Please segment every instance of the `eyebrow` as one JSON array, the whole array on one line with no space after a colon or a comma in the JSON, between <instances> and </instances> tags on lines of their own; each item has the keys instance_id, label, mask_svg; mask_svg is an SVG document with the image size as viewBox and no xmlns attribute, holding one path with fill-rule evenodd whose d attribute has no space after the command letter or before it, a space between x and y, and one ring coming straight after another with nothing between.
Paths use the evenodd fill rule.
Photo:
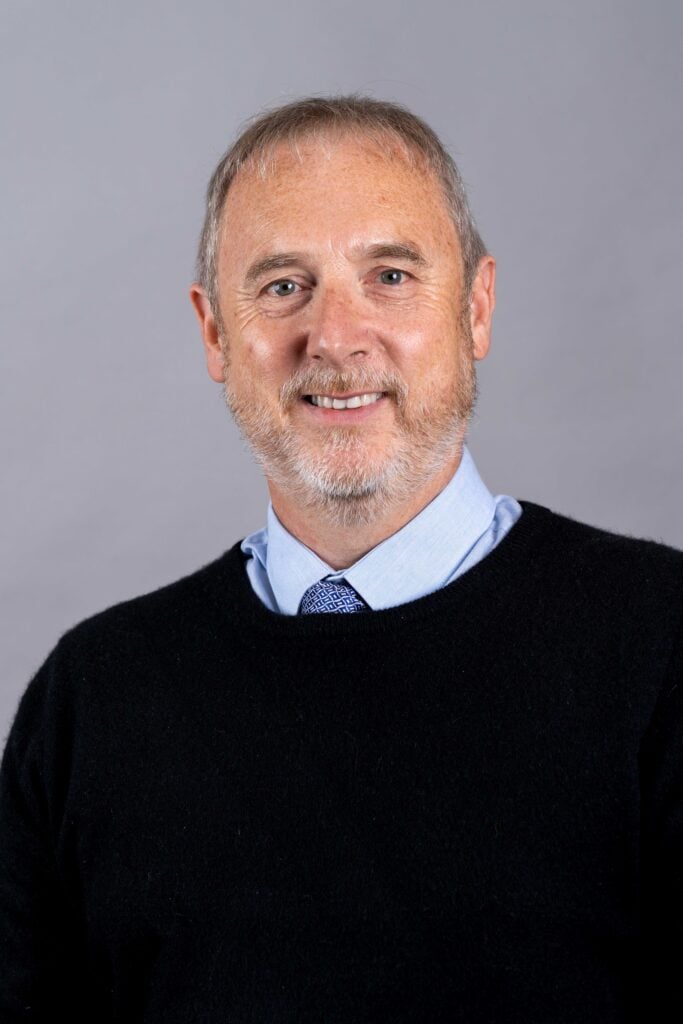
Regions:
<instances>
[{"instance_id":1,"label":"eyebrow","mask_svg":"<svg viewBox=\"0 0 683 1024\"><path fill-rule=\"evenodd\" d=\"M417 246L409 243L393 242L373 244L365 249L360 249L358 254L370 259L396 259L409 262L415 266L423 268L427 266L428 262ZM293 265L302 262L304 258L302 254L297 252L285 252L271 254L253 262L249 267L245 276L245 284L253 284L264 275Z\"/></svg>"},{"instance_id":2,"label":"eyebrow","mask_svg":"<svg viewBox=\"0 0 683 1024\"><path fill-rule=\"evenodd\" d=\"M428 262L417 246L407 243L392 242L390 243L381 243L370 246L364 251L364 255L371 259L397 259L410 262L415 266L423 268L428 266Z\"/></svg>"},{"instance_id":3,"label":"eyebrow","mask_svg":"<svg viewBox=\"0 0 683 1024\"><path fill-rule=\"evenodd\" d=\"M279 270L297 263L301 262L303 256L299 253L293 252L283 252L269 255L252 263L246 272L245 279L245 284L253 284L265 274L274 271Z\"/></svg>"}]
</instances>

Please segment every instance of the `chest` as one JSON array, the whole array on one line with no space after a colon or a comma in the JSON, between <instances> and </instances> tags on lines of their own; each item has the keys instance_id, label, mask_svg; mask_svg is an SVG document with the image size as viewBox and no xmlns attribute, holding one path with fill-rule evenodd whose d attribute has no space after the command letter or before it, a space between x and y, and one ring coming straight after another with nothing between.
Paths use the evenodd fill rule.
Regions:
<instances>
[{"instance_id":1,"label":"chest","mask_svg":"<svg viewBox=\"0 0 683 1024\"><path fill-rule=\"evenodd\" d=\"M475 658L472 642L464 643L454 634L437 646L400 639L392 652L321 643L312 665L294 651L271 649L225 663L220 674L200 669L181 692L158 681L137 705L132 693L124 715L101 709L98 761L81 768L73 806L70 863L95 930L110 936L112 927L125 936L147 926L165 934L184 922L239 922L238 928L268 930L275 939L291 932L317 934L322 916L331 935L368 922L430 921L442 937L487 928L563 929L586 921L628 920L636 885L639 799L637 778L638 724L612 652L588 652L580 642L552 662L518 643L487 645L485 636Z\"/></svg>"}]
</instances>

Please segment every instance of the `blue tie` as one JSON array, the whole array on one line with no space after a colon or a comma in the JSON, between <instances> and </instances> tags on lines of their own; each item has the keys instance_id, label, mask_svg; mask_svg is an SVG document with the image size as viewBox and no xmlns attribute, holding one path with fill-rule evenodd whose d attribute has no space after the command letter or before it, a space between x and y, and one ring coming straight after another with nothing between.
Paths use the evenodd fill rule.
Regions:
<instances>
[{"instance_id":1,"label":"blue tie","mask_svg":"<svg viewBox=\"0 0 683 1024\"><path fill-rule=\"evenodd\" d=\"M363 611L368 607L351 585L344 580L336 581L322 579L307 589L300 602L299 614L326 613L350 613Z\"/></svg>"}]
</instances>

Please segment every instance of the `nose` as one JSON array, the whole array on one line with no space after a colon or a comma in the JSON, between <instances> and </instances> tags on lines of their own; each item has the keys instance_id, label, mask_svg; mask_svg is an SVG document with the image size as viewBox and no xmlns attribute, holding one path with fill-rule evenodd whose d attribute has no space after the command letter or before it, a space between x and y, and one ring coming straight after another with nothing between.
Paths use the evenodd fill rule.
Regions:
<instances>
[{"instance_id":1,"label":"nose","mask_svg":"<svg viewBox=\"0 0 683 1024\"><path fill-rule=\"evenodd\" d=\"M367 356L371 347L371 330L358 297L345 288L320 288L309 307L310 319L307 335L306 352L311 359L335 366L340 366Z\"/></svg>"}]
</instances>

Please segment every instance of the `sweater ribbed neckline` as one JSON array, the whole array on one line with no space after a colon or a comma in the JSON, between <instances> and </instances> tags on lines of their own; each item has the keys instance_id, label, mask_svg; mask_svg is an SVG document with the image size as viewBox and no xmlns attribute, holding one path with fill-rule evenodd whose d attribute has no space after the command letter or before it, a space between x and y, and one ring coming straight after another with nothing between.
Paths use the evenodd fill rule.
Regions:
<instances>
[{"instance_id":1,"label":"sweater ribbed neckline","mask_svg":"<svg viewBox=\"0 0 683 1024\"><path fill-rule=\"evenodd\" d=\"M303 616L290 616L270 611L253 591L246 572L246 558L238 542L210 567L204 576L204 583L211 592L210 597L219 614L228 615L234 624L240 620L249 631L260 630L279 635L300 636L328 635L353 636L390 632L408 623L441 615L449 607L453 608L485 589L489 597L504 587L507 591L538 553L553 535L548 530L551 520L560 521L564 518L544 507L528 501L520 501L524 513L499 544L479 562L447 586L410 602L380 610L355 614L333 613Z\"/></svg>"}]
</instances>

